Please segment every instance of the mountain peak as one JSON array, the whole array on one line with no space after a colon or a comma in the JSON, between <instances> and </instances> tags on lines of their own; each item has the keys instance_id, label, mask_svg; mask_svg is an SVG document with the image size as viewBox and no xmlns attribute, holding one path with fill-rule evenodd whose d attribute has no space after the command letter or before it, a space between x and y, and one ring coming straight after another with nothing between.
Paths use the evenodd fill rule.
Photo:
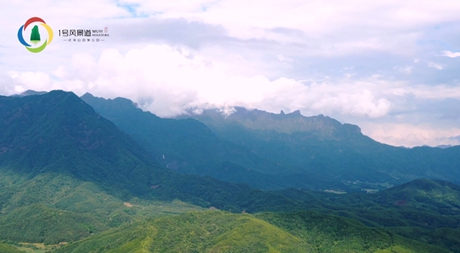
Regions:
<instances>
[{"instance_id":1,"label":"mountain peak","mask_svg":"<svg viewBox=\"0 0 460 253\"><path fill-rule=\"evenodd\" d=\"M97 98L91 94L92 93L86 92L85 94L80 97L83 98Z\"/></svg>"},{"instance_id":2,"label":"mountain peak","mask_svg":"<svg viewBox=\"0 0 460 253\"><path fill-rule=\"evenodd\" d=\"M96 181L116 181L115 177L125 177L134 169L148 171L150 166L157 166L156 161L111 122L100 116L87 104L72 92L57 90L38 96L16 97L0 97L0 125L0 148L3 152L0 157L0 166L7 166L26 173L36 174L45 171L61 172L83 180ZM133 182L145 182L144 187L148 189L148 184L142 175L135 174ZM135 188L127 181L123 186L130 190Z\"/></svg>"},{"instance_id":3,"label":"mountain peak","mask_svg":"<svg viewBox=\"0 0 460 253\"><path fill-rule=\"evenodd\" d=\"M12 95L12 97L20 97L36 95L42 95L48 93L44 91L42 91L27 90L19 94Z\"/></svg>"},{"instance_id":4,"label":"mountain peak","mask_svg":"<svg viewBox=\"0 0 460 253\"><path fill-rule=\"evenodd\" d=\"M297 116L302 116L300 110L297 110L293 112L290 114Z\"/></svg>"},{"instance_id":5,"label":"mountain peak","mask_svg":"<svg viewBox=\"0 0 460 253\"><path fill-rule=\"evenodd\" d=\"M86 93L80 98L84 101L93 107L98 109L95 110L108 118L111 118L111 116L115 116L109 111L114 111L123 112L126 118L122 120L133 120L133 114L141 114L146 113L150 114L154 117L158 118L157 116L149 112L145 112L139 108L138 104L135 103L127 98L117 97L113 99L107 99L95 96L89 93Z\"/></svg>"}]
</instances>

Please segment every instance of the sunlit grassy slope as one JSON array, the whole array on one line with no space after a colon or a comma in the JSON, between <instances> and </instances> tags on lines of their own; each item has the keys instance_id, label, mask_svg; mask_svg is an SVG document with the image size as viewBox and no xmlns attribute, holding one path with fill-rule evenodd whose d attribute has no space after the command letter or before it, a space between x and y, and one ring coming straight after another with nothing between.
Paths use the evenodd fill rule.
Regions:
<instances>
[{"instance_id":1,"label":"sunlit grassy slope","mask_svg":"<svg viewBox=\"0 0 460 253\"><path fill-rule=\"evenodd\" d=\"M0 252L5 253L24 253L24 251L21 251L17 249L17 248L7 244L1 243L0 244Z\"/></svg>"},{"instance_id":2,"label":"sunlit grassy slope","mask_svg":"<svg viewBox=\"0 0 460 253\"><path fill-rule=\"evenodd\" d=\"M166 202L162 201L144 200L137 198L123 200L109 194L93 183L79 180L68 176L51 173L44 173L30 179L0 171L0 203L2 208L0 218L0 240L16 243L23 242L53 244L65 242L72 242L104 231L112 227L142 219L193 211L202 210L202 208L179 201Z\"/></svg>"},{"instance_id":3,"label":"sunlit grassy slope","mask_svg":"<svg viewBox=\"0 0 460 253\"><path fill-rule=\"evenodd\" d=\"M201 252L249 252L253 253L262 252L280 253L319 252L408 252L420 253L427 252L448 252L441 249L426 245L397 236L380 229L372 229L355 222L339 217L324 215L312 212L292 213L266 213L255 216L247 214L234 214L218 211L208 211L183 214L178 216L168 216L124 226L64 247L56 251L60 253L95 252Z\"/></svg>"}]
</instances>

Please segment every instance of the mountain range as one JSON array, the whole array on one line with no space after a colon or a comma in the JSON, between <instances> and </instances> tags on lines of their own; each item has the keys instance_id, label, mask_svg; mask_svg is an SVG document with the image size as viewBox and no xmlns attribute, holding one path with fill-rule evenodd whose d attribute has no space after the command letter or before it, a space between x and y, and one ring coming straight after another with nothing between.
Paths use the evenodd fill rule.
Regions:
<instances>
[{"instance_id":1,"label":"mountain range","mask_svg":"<svg viewBox=\"0 0 460 253\"><path fill-rule=\"evenodd\" d=\"M290 187L323 190L331 189L343 191L353 191L365 189L378 190L420 178L437 179L460 183L460 146L445 148L418 147L409 149L382 144L362 134L359 127L351 124L342 124L336 120L322 115L306 117L299 112L274 114L255 109L249 110L236 106L230 113L217 109L204 110L201 114L190 113L174 119L162 119L149 112L142 111L131 101L121 98L109 100L86 94L81 98L102 115L113 122L123 131L127 133L168 168L182 173L213 177L224 181L244 183L256 188L267 190L279 189Z\"/></svg>"},{"instance_id":2,"label":"mountain range","mask_svg":"<svg viewBox=\"0 0 460 253\"><path fill-rule=\"evenodd\" d=\"M0 97L0 252L459 252L460 248L460 190L458 183L458 146L444 149L426 147L409 149L393 147L376 142L360 133L359 128L324 116L304 117L297 112L289 114L273 114L257 110L234 108L233 114L224 114L218 110L206 110L200 115L184 115L175 119L163 119L142 110L129 100L122 98L107 100L86 94L80 98L71 92L52 91L45 93L29 92L20 96Z\"/></svg>"}]
</instances>

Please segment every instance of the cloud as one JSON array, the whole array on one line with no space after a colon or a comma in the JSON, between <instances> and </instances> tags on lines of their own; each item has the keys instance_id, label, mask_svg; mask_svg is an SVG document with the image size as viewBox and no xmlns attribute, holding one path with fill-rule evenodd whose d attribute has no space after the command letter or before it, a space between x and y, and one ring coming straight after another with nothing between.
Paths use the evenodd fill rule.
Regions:
<instances>
[{"instance_id":1,"label":"cloud","mask_svg":"<svg viewBox=\"0 0 460 253\"><path fill-rule=\"evenodd\" d=\"M200 21L192 21L181 18L172 19L172 18L165 19L155 18L145 18L143 19L125 19L112 22L112 25L116 32L113 36L120 42L127 43L151 43L156 41L158 44L167 43L171 45L184 45L192 48L197 49L203 46L203 44L217 43L227 43L231 42L232 38L228 37L225 30L222 26L207 24Z\"/></svg>"},{"instance_id":2,"label":"cloud","mask_svg":"<svg viewBox=\"0 0 460 253\"><path fill-rule=\"evenodd\" d=\"M460 140L456 136L460 135L460 128L456 127L449 127L440 129L429 124L418 125L410 124L378 124L370 123L364 125L363 133L370 136L374 139L380 142L397 146L403 146L410 147L426 145L432 146L445 145L460 145Z\"/></svg>"},{"instance_id":3,"label":"cloud","mask_svg":"<svg viewBox=\"0 0 460 253\"><path fill-rule=\"evenodd\" d=\"M206 57L185 48L176 48L165 45L151 45L141 48L133 49L124 54L115 49L105 50L98 60L88 54L77 54L72 57L72 66L59 66L51 75L40 72L11 72L10 76L17 87L27 87L39 90L48 90L52 88L70 89L81 94L88 91L106 97L125 96L143 104L145 108L161 116L175 116L192 107L201 107L244 106L278 112L281 108L286 111L303 110L307 113L317 113L326 112L375 118L383 116L390 111L390 102L378 94L369 83L353 83L335 84L324 82L302 83L290 78L279 78L272 81L262 75L240 76L227 71L232 68L232 63Z\"/></svg>"},{"instance_id":4,"label":"cloud","mask_svg":"<svg viewBox=\"0 0 460 253\"><path fill-rule=\"evenodd\" d=\"M180 1L172 3L137 0L124 2L131 4L137 13L142 13L146 15L153 15L158 18L183 18L193 21L198 21L224 27L230 36L244 40L255 39L270 40L282 43L291 43L314 44L317 48L309 52L313 54L346 54L355 53L363 50L377 50L402 54L412 52L418 49L412 45L424 40L423 36L427 34L422 28L435 26L441 23L453 23L459 21L460 4L450 1L441 3L434 6L429 2L411 0L397 3L380 0L376 1L351 0L346 3L338 1L323 1L315 0L306 2L297 0L291 1L271 0L265 1L257 0L249 2L240 0L224 0L220 1L204 0L191 1L185 4Z\"/></svg>"},{"instance_id":5,"label":"cloud","mask_svg":"<svg viewBox=\"0 0 460 253\"><path fill-rule=\"evenodd\" d=\"M222 0L162 1L130 0L70 1L41 0L32 2L16 1L7 4L5 14L0 17L3 40L0 49L0 94L11 94L28 89L44 90L61 89L73 91L80 95L86 92L105 97L128 97L160 116L180 115L188 106L198 110L214 106L230 109L234 105L257 108L273 112L301 110L304 115L326 114L345 122L358 124L365 131L391 139L387 134L369 130L378 125L390 129L395 124L393 143L431 143L443 141L448 135L435 135L436 131L458 126L457 102L460 98L460 74L456 60L459 53L445 50L460 48L460 2L447 1L434 5L430 2L411 0L400 2L352 0L345 3L338 1L288 1L274 0L262 1ZM18 27L32 16L40 16L56 30L66 28L95 28L109 26L110 36L106 42L97 44L67 44L58 35L47 49L39 54L32 54L19 45L16 36ZM423 129L415 138L405 134L410 126Z\"/></svg>"},{"instance_id":6,"label":"cloud","mask_svg":"<svg viewBox=\"0 0 460 253\"><path fill-rule=\"evenodd\" d=\"M458 143L460 143L460 135L458 136L456 136L450 137L450 139L457 142Z\"/></svg>"},{"instance_id":7,"label":"cloud","mask_svg":"<svg viewBox=\"0 0 460 253\"><path fill-rule=\"evenodd\" d=\"M13 89L14 93L19 93L23 92L28 89L40 90L45 87L50 90L51 86L50 78L48 74L41 72L18 72L12 71L8 74L12 81L11 85Z\"/></svg>"},{"instance_id":8,"label":"cloud","mask_svg":"<svg viewBox=\"0 0 460 253\"><path fill-rule=\"evenodd\" d=\"M441 65L437 63L428 61L427 64L429 67L434 68L440 70L442 70L444 67Z\"/></svg>"},{"instance_id":9,"label":"cloud","mask_svg":"<svg viewBox=\"0 0 460 253\"><path fill-rule=\"evenodd\" d=\"M443 51L443 55L449 57L449 58L453 58L460 57L460 52L459 52Z\"/></svg>"},{"instance_id":10,"label":"cloud","mask_svg":"<svg viewBox=\"0 0 460 253\"><path fill-rule=\"evenodd\" d=\"M403 96L412 95L419 99L442 99L453 98L460 99L460 86L453 86L441 84L442 85L413 85L406 87L402 88L398 87L390 88L384 93L392 93L396 95Z\"/></svg>"},{"instance_id":11,"label":"cloud","mask_svg":"<svg viewBox=\"0 0 460 253\"><path fill-rule=\"evenodd\" d=\"M412 66L405 66L403 67L395 67L394 69L402 73L407 74L407 75L412 74L413 68Z\"/></svg>"}]
</instances>

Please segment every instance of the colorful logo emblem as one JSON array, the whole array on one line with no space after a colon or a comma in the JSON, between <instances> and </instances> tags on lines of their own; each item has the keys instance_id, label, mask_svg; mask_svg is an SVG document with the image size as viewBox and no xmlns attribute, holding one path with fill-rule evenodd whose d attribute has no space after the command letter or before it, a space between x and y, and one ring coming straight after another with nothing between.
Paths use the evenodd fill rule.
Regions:
<instances>
[{"instance_id":1,"label":"colorful logo emblem","mask_svg":"<svg viewBox=\"0 0 460 253\"><path fill-rule=\"evenodd\" d=\"M25 24L20 27L18 33L18 39L21 44L25 46L27 50L34 53L38 53L44 50L46 46L50 44L53 38L53 32L50 26L46 24L44 20L38 17L33 17L28 19ZM27 43L24 38L25 31L29 25L34 23L38 23L45 28L48 34L48 38L42 43L41 42L42 40L40 34L38 25L35 25L32 29L30 35L30 40L31 44ZM36 45L34 46L30 44Z\"/></svg>"}]
</instances>

